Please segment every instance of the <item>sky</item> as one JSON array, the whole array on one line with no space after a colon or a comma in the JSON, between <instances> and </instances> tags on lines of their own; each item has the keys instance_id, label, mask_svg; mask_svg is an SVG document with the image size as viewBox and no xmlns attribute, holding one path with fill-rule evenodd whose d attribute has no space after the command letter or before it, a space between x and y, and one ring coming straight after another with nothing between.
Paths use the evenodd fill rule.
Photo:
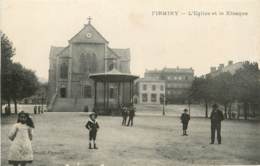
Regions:
<instances>
[{"instance_id":1,"label":"sky","mask_svg":"<svg viewBox=\"0 0 260 166\"><path fill-rule=\"evenodd\" d=\"M208 73L211 66L216 66L221 63L227 64L229 60L237 62L246 60L260 62L260 9L260 0L196 0L190 1L178 0L99 0L97 1L87 0L0 0L0 28L10 39L16 49L16 53L14 60L35 71L37 76L46 80L48 79L49 56L50 46L67 46L69 39L82 29L84 25L88 22L87 17L92 16L92 24L109 42L110 48L130 48L131 54L131 73L142 76L146 69L160 69L167 67L193 68L197 76ZM160 11L167 11L178 12L178 15L154 15ZM248 15L227 15L226 11L245 13ZM205 15L199 16L194 13L206 13L208 12L212 13L217 12L217 15ZM225 15L218 15L222 11Z\"/></svg>"}]
</instances>

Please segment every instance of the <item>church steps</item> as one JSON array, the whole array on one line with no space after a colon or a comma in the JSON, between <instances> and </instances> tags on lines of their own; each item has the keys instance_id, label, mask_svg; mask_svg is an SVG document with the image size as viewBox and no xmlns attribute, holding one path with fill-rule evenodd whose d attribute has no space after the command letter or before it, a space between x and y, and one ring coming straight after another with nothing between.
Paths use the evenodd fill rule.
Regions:
<instances>
[{"instance_id":1,"label":"church steps","mask_svg":"<svg viewBox=\"0 0 260 166\"><path fill-rule=\"evenodd\" d=\"M93 100L89 99L79 98L80 99L70 98L57 98L54 104L53 105L52 111L55 112L83 112L86 105L87 107L88 105L88 110L91 111L92 111L94 103L93 104Z\"/></svg>"}]
</instances>

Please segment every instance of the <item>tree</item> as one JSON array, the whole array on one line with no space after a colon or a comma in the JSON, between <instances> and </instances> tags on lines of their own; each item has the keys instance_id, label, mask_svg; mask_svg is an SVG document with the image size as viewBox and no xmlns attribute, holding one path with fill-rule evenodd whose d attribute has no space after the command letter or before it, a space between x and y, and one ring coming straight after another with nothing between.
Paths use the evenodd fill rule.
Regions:
<instances>
[{"instance_id":1,"label":"tree","mask_svg":"<svg viewBox=\"0 0 260 166\"><path fill-rule=\"evenodd\" d=\"M248 119L249 109L249 108L253 106L253 111L255 115L255 110L254 105L258 105L259 108L260 98L260 81L259 77L260 73L259 68L257 63L244 62L243 68L239 69L234 75L234 80L236 89L237 89L235 94L238 101L242 102L243 104L244 115L244 119Z\"/></svg>"},{"instance_id":2,"label":"tree","mask_svg":"<svg viewBox=\"0 0 260 166\"><path fill-rule=\"evenodd\" d=\"M221 73L213 77L211 76L196 78L195 79L190 90L190 96L193 100L198 101L204 101L206 109L205 116L208 117L208 102L216 102L224 106L225 115L226 119L228 114L231 120L232 115L231 110L232 103L237 100L239 103L243 103L244 117L246 119L248 118L250 108L253 112L253 116L257 115L256 114L256 110L259 110L260 106L260 73L259 68L257 63L245 62L242 68L236 71L234 75L228 72ZM238 109L238 114L240 114L240 109Z\"/></svg>"},{"instance_id":3,"label":"tree","mask_svg":"<svg viewBox=\"0 0 260 166\"><path fill-rule=\"evenodd\" d=\"M11 59L15 54L15 48L14 48L12 43L5 34L0 31L1 39L1 66L3 70L8 64L12 63L12 59Z\"/></svg>"},{"instance_id":4,"label":"tree","mask_svg":"<svg viewBox=\"0 0 260 166\"><path fill-rule=\"evenodd\" d=\"M10 88L11 82L11 78L10 80L11 73L10 68L12 64L12 58L15 54L15 48L14 48L12 43L5 34L0 31L1 39L1 95L2 101L7 101L8 107L10 110L10 103L11 99L10 94L11 86ZM2 114L2 109L1 112Z\"/></svg>"},{"instance_id":5,"label":"tree","mask_svg":"<svg viewBox=\"0 0 260 166\"><path fill-rule=\"evenodd\" d=\"M11 98L14 102L15 108L15 113L17 113L17 101L23 99L23 98L32 96L38 88L39 86L38 80L34 72L28 69L24 68L21 64L17 63L13 63L11 66L11 91L10 89Z\"/></svg>"},{"instance_id":6,"label":"tree","mask_svg":"<svg viewBox=\"0 0 260 166\"><path fill-rule=\"evenodd\" d=\"M189 98L195 101L202 102L205 104L205 117L208 118L208 108L211 98L210 90L211 86L210 87L211 81L212 80L208 77L195 77L195 78L189 91Z\"/></svg>"},{"instance_id":7,"label":"tree","mask_svg":"<svg viewBox=\"0 0 260 166\"><path fill-rule=\"evenodd\" d=\"M227 118L227 114L228 106L234 101L235 97L233 93L234 88L234 84L232 75L228 72L223 72L225 73L220 73L220 74L213 78L211 86L211 95L214 101L224 106L224 114L225 118ZM229 117L231 118L231 113L228 114L230 115Z\"/></svg>"},{"instance_id":8,"label":"tree","mask_svg":"<svg viewBox=\"0 0 260 166\"><path fill-rule=\"evenodd\" d=\"M10 110L10 106L11 100L13 100L15 105L15 113L17 113L17 101L26 97L28 97L34 94L34 93L37 89L39 84L36 76L34 72L28 69L24 68L21 64L12 62L12 58L15 54L15 50L11 42L6 35L1 33L1 87L1 96L3 100L7 101L8 105L8 109ZM2 114L2 109L1 112Z\"/></svg>"}]
</instances>

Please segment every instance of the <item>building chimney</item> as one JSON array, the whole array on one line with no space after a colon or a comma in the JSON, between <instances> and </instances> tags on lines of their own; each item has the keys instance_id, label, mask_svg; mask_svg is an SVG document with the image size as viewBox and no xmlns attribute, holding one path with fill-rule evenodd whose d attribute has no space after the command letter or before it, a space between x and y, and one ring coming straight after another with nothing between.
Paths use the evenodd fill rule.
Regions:
<instances>
[{"instance_id":1,"label":"building chimney","mask_svg":"<svg viewBox=\"0 0 260 166\"><path fill-rule=\"evenodd\" d=\"M210 70L211 73L216 71L217 70L216 67L211 67Z\"/></svg>"},{"instance_id":2,"label":"building chimney","mask_svg":"<svg viewBox=\"0 0 260 166\"><path fill-rule=\"evenodd\" d=\"M224 64L219 64L218 69L219 70L221 71L224 67Z\"/></svg>"},{"instance_id":3,"label":"building chimney","mask_svg":"<svg viewBox=\"0 0 260 166\"><path fill-rule=\"evenodd\" d=\"M231 59L229 62L228 60L228 65L233 65L233 61Z\"/></svg>"}]
</instances>

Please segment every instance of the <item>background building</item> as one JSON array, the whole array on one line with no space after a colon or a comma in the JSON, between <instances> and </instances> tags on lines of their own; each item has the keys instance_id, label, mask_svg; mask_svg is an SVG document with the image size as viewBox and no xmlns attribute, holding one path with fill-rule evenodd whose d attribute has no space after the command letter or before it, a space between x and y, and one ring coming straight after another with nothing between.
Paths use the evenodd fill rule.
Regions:
<instances>
[{"instance_id":1,"label":"background building","mask_svg":"<svg viewBox=\"0 0 260 166\"><path fill-rule=\"evenodd\" d=\"M48 97L49 109L53 109L56 111L81 111L86 107L92 110L94 103L94 81L89 78L89 75L95 73L103 73L115 69L122 73L130 73L130 49L113 49L109 47L109 43L92 25L90 20L77 34L70 39L68 45L65 47L59 47L51 46L49 59L50 63L49 68ZM99 94L103 93L100 87L97 93ZM130 89L127 85L123 88ZM111 94L115 93L112 89Z\"/></svg>"},{"instance_id":2,"label":"background building","mask_svg":"<svg viewBox=\"0 0 260 166\"><path fill-rule=\"evenodd\" d=\"M192 86L192 83L194 79L194 70L191 68L182 68L176 67L178 68L164 68L161 70L146 70L144 76L146 78L151 78L165 81L165 86L166 99L167 103L183 103L187 101L187 97L189 88Z\"/></svg>"},{"instance_id":3,"label":"background building","mask_svg":"<svg viewBox=\"0 0 260 166\"><path fill-rule=\"evenodd\" d=\"M219 66L217 67L212 66L210 69L210 73L208 75L215 77L216 76L220 74L220 73L227 72L231 73L232 75L235 74L236 71L244 67L243 66L244 63L242 62L233 63L233 61L228 61L228 64L226 66L223 64L219 64Z\"/></svg>"},{"instance_id":4,"label":"background building","mask_svg":"<svg viewBox=\"0 0 260 166\"><path fill-rule=\"evenodd\" d=\"M138 104L161 104L162 100L160 99L163 99L165 95L165 81L151 78L141 78L136 81L137 95L137 99L136 99Z\"/></svg>"}]
</instances>

